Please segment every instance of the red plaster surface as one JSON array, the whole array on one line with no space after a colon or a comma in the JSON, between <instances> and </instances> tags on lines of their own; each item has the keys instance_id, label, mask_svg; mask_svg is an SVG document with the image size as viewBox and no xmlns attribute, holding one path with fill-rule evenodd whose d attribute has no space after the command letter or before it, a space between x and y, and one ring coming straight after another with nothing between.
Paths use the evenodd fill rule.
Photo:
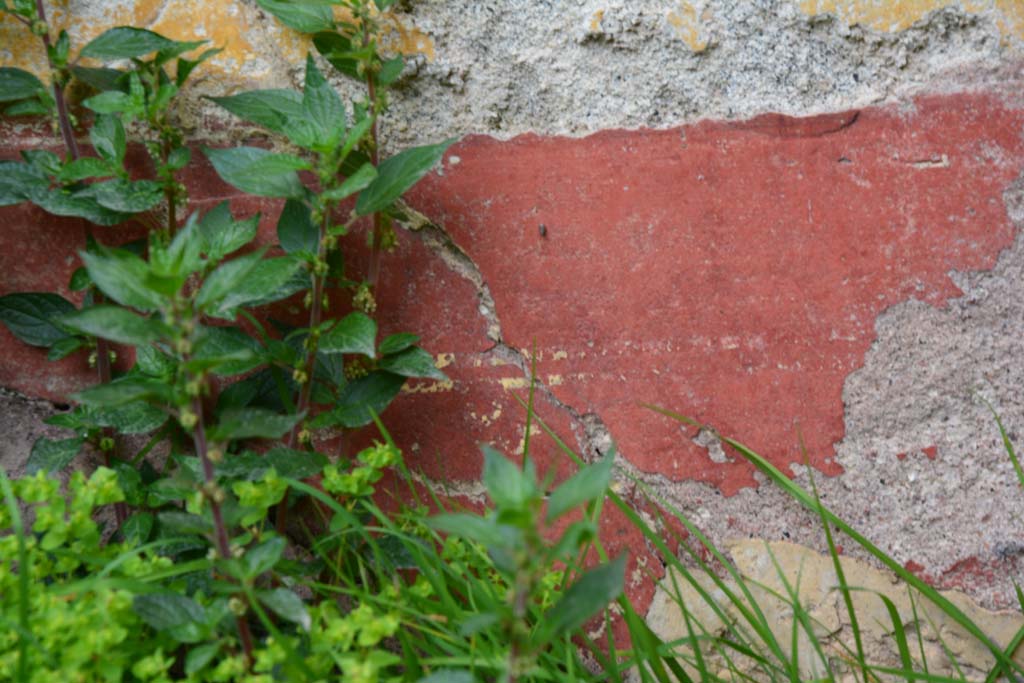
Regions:
<instances>
[{"instance_id":1,"label":"red plaster surface","mask_svg":"<svg viewBox=\"0 0 1024 683\"><path fill-rule=\"evenodd\" d=\"M802 462L797 433L802 433L812 464L829 475L840 474L833 447L844 435L842 389L847 376L862 365L880 311L914 296L937 306L960 293L946 274L951 270L988 269L1014 236L1001 196L1024 163L1024 114L988 97L960 95L919 99L912 110L876 109L802 121L771 115L740 124L705 123L675 131L608 132L583 139L524 137L505 142L484 138L467 139L451 152L461 160L417 190L415 203L444 226L478 265L493 292L506 341L525 349L535 340L542 351L539 375L562 377L550 386L559 398L580 411L599 414L634 465L673 479L706 481L728 495L755 483L751 469L738 458L719 464L690 440L695 434L637 405L647 401L687 414L739 438L780 466Z\"/></svg>"},{"instance_id":2,"label":"red plaster surface","mask_svg":"<svg viewBox=\"0 0 1024 683\"><path fill-rule=\"evenodd\" d=\"M923 98L910 109L875 109L804 119L771 115L740 123L708 123L667 131L612 131L581 139L522 137L506 142L475 136L452 148L442 174L430 176L414 193L413 204L442 224L479 267L494 296L505 340L523 350L538 342L540 376L563 402L603 419L626 457L644 471L709 483L728 495L754 483L751 469L737 458L717 464L691 440L695 434L639 406L642 401L658 404L709 423L723 433L737 436L780 466L802 461L796 429L800 429L813 465L827 474L840 474L832 446L843 437L842 385L874 340L874 322L882 309L915 296L938 306L958 293L947 271L988 268L1014 237L1000 194L1024 165L1024 114L982 94ZM491 345L474 288L413 237L402 234L397 252L386 260L380 303L383 333L408 329L422 334L425 347L452 355L452 386L416 385L390 409L386 419L412 463L434 478L475 479L480 469L479 442L491 442L512 453L522 440L523 411L501 381L522 377L518 367L492 365L485 353ZM5 246L0 252L0 293L64 287L83 243L81 223L47 216L29 207L0 208ZM53 399L92 380L77 358L53 365L0 329L0 385ZM237 211L262 209L266 240L272 240L278 203L241 198L202 164L186 180L199 207L229 197ZM539 439L536 458L563 478L570 469L548 439ZM541 401L541 415L574 446L569 415ZM117 243L130 229L96 229L102 240ZM365 266L358 255L350 260L354 274Z\"/></svg>"}]
</instances>

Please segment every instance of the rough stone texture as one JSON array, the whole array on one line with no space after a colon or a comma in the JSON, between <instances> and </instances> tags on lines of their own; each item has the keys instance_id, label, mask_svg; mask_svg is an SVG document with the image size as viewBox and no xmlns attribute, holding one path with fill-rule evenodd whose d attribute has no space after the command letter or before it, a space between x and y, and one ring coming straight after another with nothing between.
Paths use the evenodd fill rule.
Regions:
<instances>
[{"instance_id":1,"label":"rough stone texture","mask_svg":"<svg viewBox=\"0 0 1024 683\"><path fill-rule=\"evenodd\" d=\"M819 656L805 627L798 622L798 661L803 680L821 679L830 669L834 675L850 670L844 661L856 650L849 613L839 589L839 581L831 558L794 543L748 540L732 543L728 553L765 617L770 630L788 656L794 625L794 602L789 596L792 590L809 618L810 628L828 662ZM874 665L902 669L892 620L879 594L893 602L907 635L909 649L919 671L923 669L922 656L931 675L983 680L995 660L987 648L939 609L914 591L913 604L906 585L891 574L849 557L840 560L847 586L861 590L850 591L867 661ZM690 631L680 605L685 605L692 623L700 623L711 636L739 632L758 643L749 626L726 594L705 575L695 578L698 588L675 570L658 587L647 620L655 632L668 642L689 638ZM1020 612L994 612L983 609L961 592L942 593L997 644L1004 648L1024 623ZM708 669L728 671L719 654L709 651ZM751 661L736 657L735 663L759 678ZM692 660L693 650L681 644L678 649ZM725 586L738 593L736 581L725 579ZM961 671L953 666L949 654L954 658ZM1017 661L1024 662L1024 653L1017 655Z\"/></svg>"}]
</instances>

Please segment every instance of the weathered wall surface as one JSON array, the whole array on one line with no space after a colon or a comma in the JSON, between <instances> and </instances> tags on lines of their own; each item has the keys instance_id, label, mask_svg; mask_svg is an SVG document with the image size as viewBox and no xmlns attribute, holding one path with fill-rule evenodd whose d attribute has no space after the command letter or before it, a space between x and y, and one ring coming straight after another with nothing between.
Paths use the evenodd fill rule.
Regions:
<instances>
[{"instance_id":1,"label":"weathered wall surface","mask_svg":"<svg viewBox=\"0 0 1024 683\"><path fill-rule=\"evenodd\" d=\"M1013 438L1024 432L1024 341L1024 3L1015 0L691 0L544 2L420 0L401 4L393 18L393 43L410 61L384 128L388 147L465 136L411 200L434 224L404 235L385 272L384 326L420 331L453 382L412 384L387 417L411 461L433 479L451 478L466 495L478 495L478 441L513 449L520 443L528 349L536 341L544 420L590 456L618 443L622 467L687 512L715 539L791 539L822 550L815 518L801 512L708 434L681 427L637 405L647 401L687 414L745 442L783 468L802 463L801 436L826 504L938 587L962 589L987 609L1013 605L1011 578L1024 570L1024 500L982 397L998 407ZM53 9L80 42L119 22L148 27L179 39L206 38L227 49L206 67L179 111L198 143L253 134L226 122L200 95L298 84L306 41L272 22L251 0L71 1ZM64 287L82 237L82 226L20 207L1 210L0 293ZM0 330L0 384L25 396L55 400L90 377L75 359L53 365ZM280 206L241 199L202 165L187 180L198 208L233 197L236 210L264 210L268 240ZM0 23L0 62L39 70L41 55L14 24ZM50 137L44 127L3 123L0 157ZM37 409L4 395L9 429L28 434ZM608 530L617 543L646 555L641 539L613 519ZM649 599L654 587L640 570L634 592ZM540 459L565 471L553 448L541 446Z\"/></svg>"}]
</instances>

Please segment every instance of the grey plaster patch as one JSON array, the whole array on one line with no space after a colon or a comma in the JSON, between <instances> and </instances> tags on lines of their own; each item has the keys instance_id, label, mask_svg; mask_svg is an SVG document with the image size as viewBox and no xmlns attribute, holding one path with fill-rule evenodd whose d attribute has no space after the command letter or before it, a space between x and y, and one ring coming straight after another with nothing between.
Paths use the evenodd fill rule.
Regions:
<instances>
[{"instance_id":1,"label":"grey plaster patch","mask_svg":"<svg viewBox=\"0 0 1024 683\"><path fill-rule=\"evenodd\" d=\"M0 388L0 433L3 437L0 441L0 466L11 479L22 476L33 443L40 437L45 436L52 438L68 438L65 431L45 425L42 421L56 413L53 405L45 401L28 398L9 390Z\"/></svg>"},{"instance_id":2,"label":"grey plaster patch","mask_svg":"<svg viewBox=\"0 0 1024 683\"><path fill-rule=\"evenodd\" d=\"M893 34L847 25L832 15L806 16L792 0L710 0L682 5L676 0L637 3L624 0L583 0L567 3L488 0L464 4L437 0L408 3L408 22L435 38L435 61L415 57L384 125L391 146L474 133L508 137L523 133L581 135L609 128L666 128L703 118L744 118L768 111L799 115L849 109L900 99L924 90L996 87L1007 79L1007 66L1022 55L1020 41L1000 35L996 9L971 15L956 7L931 12L906 30ZM685 40L690 27L673 25L687 5L694 8L695 33Z\"/></svg>"}]
</instances>

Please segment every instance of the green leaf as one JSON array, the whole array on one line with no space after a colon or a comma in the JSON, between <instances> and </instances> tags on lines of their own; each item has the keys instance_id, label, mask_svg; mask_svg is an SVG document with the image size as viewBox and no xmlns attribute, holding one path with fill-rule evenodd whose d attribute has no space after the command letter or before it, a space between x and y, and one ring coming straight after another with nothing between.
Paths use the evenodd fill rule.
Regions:
<instances>
[{"instance_id":1,"label":"green leaf","mask_svg":"<svg viewBox=\"0 0 1024 683\"><path fill-rule=\"evenodd\" d=\"M564 634L573 631L582 626L609 603L623 592L627 556L623 555L617 559L589 571L568 588L556 604L543 615L536 640L538 645L543 645Z\"/></svg>"},{"instance_id":2,"label":"green leaf","mask_svg":"<svg viewBox=\"0 0 1024 683\"><path fill-rule=\"evenodd\" d=\"M292 155L273 153L260 148L250 147L224 149L203 148L205 153L223 180L246 193L268 197L302 199L307 191L296 174L296 170L307 170L311 167L308 162Z\"/></svg>"},{"instance_id":3,"label":"green leaf","mask_svg":"<svg viewBox=\"0 0 1024 683\"><path fill-rule=\"evenodd\" d=\"M80 56L108 61L140 57L150 53L173 48L176 42L148 30L123 26L110 29L100 35L87 44L81 51Z\"/></svg>"},{"instance_id":4,"label":"green leaf","mask_svg":"<svg viewBox=\"0 0 1024 683\"><path fill-rule=\"evenodd\" d=\"M139 346L149 344L169 335L170 331L161 321L141 317L123 308L110 305L99 305L65 315L59 320L62 324L73 330L86 335L107 339L118 343Z\"/></svg>"},{"instance_id":5,"label":"green leaf","mask_svg":"<svg viewBox=\"0 0 1024 683\"><path fill-rule=\"evenodd\" d=\"M298 625L305 631L309 631L311 624L311 618L302 599L289 589L281 587L270 591L262 591L257 594L259 600L276 614L282 618Z\"/></svg>"},{"instance_id":6,"label":"green leaf","mask_svg":"<svg viewBox=\"0 0 1024 683\"><path fill-rule=\"evenodd\" d=\"M172 389L163 382L152 378L126 376L105 384L96 385L71 395L71 399L85 405L100 407L116 407L143 400L154 399L166 402L170 400Z\"/></svg>"},{"instance_id":7,"label":"green leaf","mask_svg":"<svg viewBox=\"0 0 1024 683\"><path fill-rule=\"evenodd\" d=\"M273 468L281 478L302 479L321 473L324 466L328 464L328 459L320 453L301 451L284 447L277 447L262 455L249 451L230 456L217 465L217 474L224 477L254 481L261 479L268 470Z\"/></svg>"},{"instance_id":8,"label":"green leaf","mask_svg":"<svg viewBox=\"0 0 1024 683\"><path fill-rule=\"evenodd\" d=\"M21 69L10 67L0 67L0 102L12 102L34 97L40 92L46 90L46 86L34 75Z\"/></svg>"},{"instance_id":9,"label":"green leaf","mask_svg":"<svg viewBox=\"0 0 1024 683\"><path fill-rule=\"evenodd\" d=\"M526 502L538 494L536 483L530 475L499 452L487 445L483 445L484 462L482 481L489 495L498 508L506 508L517 509L522 508Z\"/></svg>"},{"instance_id":10,"label":"green leaf","mask_svg":"<svg viewBox=\"0 0 1024 683\"><path fill-rule=\"evenodd\" d=\"M213 373L223 376L243 374L263 364L262 348L256 340L237 327L220 327L209 326L201 328L193 356L197 360L217 359L226 359L223 363L211 366Z\"/></svg>"},{"instance_id":11,"label":"green leaf","mask_svg":"<svg viewBox=\"0 0 1024 683\"><path fill-rule=\"evenodd\" d=\"M144 374L152 377L165 378L173 375L177 366L177 362L172 357L153 346L143 346L136 349L136 362L135 369Z\"/></svg>"},{"instance_id":12,"label":"green leaf","mask_svg":"<svg viewBox=\"0 0 1024 683\"><path fill-rule=\"evenodd\" d=\"M73 183L87 178L100 177L107 177L115 174L114 170L107 161L96 157L83 157L72 161L62 168L57 176L58 180L63 183Z\"/></svg>"},{"instance_id":13,"label":"green leaf","mask_svg":"<svg viewBox=\"0 0 1024 683\"><path fill-rule=\"evenodd\" d=\"M162 529L174 534L189 535L204 535L213 530L212 524L205 518L198 515L173 510L158 512L158 518ZM165 479L161 482L175 483L169 479ZM178 498L170 498L175 501Z\"/></svg>"},{"instance_id":14,"label":"green leaf","mask_svg":"<svg viewBox=\"0 0 1024 683\"><path fill-rule=\"evenodd\" d=\"M360 311L350 313L320 338L319 349L323 354L340 353L361 354L372 359L375 355L375 343L377 332L377 323Z\"/></svg>"},{"instance_id":15,"label":"green leaf","mask_svg":"<svg viewBox=\"0 0 1024 683\"><path fill-rule=\"evenodd\" d=\"M146 542L150 537L154 524L155 519L153 515L149 513L140 512L132 515L125 520L120 529L122 536L130 546L139 546Z\"/></svg>"},{"instance_id":16,"label":"green leaf","mask_svg":"<svg viewBox=\"0 0 1024 683\"><path fill-rule=\"evenodd\" d=\"M233 318L238 306L255 306L280 300L309 285L304 273L298 273L302 262L292 257L280 257L260 260L249 273L248 277L232 292L221 301L218 310L213 314L219 317ZM297 274L303 276L296 279Z\"/></svg>"},{"instance_id":17,"label":"green leaf","mask_svg":"<svg viewBox=\"0 0 1024 683\"><path fill-rule=\"evenodd\" d=\"M284 133L287 122L301 120L305 115L302 95L291 90L274 89L243 92L229 97L214 97L210 99L230 112L241 118L258 124L278 133Z\"/></svg>"},{"instance_id":18,"label":"green leaf","mask_svg":"<svg viewBox=\"0 0 1024 683\"><path fill-rule=\"evenodd\" d=\"M84 438L74 438L62 440L53 440L43 437L36 440L33 445L25 466L26 475L31 476L40 471L45 471L49 473L55 473L62 470L78 455L84 442Z\"/></svg>"},{"instance_id":19,"label":"green leaf","mask_svg":"<svg viewBox=\"0 0 1024 683\"><path fill-rule=\"evenodd\" d=\"M209 431L209 437L211 441L225 442L238 439L259 438L266 438L273 439L281 437L290 430L304 417L300 414L292 415L279 414L268 410L256 408L247 408L243 409L225 411L220 416L218 424Z\"/></svg>"},{"instance_id":20,"label":"green leaf","mask_svg":"<svg viewBox=\"0 0 1024 683\"><path fill-rule=\"evenodd\" d=\"M198 231L203 243L203 249L211 260L216 261L244 246L255 238L257 231L260 214L239 221L234 219L230 211L230 205L226 200L207 213L198 223ZM196 219L194 214L190 221Z\"/></svg>"},{"instance_id":21,"label":"green leaf","mask_svg":"<svg viewBox=\"0 0 1024 683\"><path fill-rule=\"evenodd\" d=\"M407 333L398 333L386 337L379 346L379 353L383 356L395 354L400 352L412 346L418 342L420 338L418 335Z\"/></svg>"},{"instance_id":22,"label":"green leaf","mask_svg":"<svg viewBox=\"0 0 1024 683\"><path fill-rule=\"evenodd\" d=\"M91 279L104 294L120 304L148 312L159 309L163 303L162 295L148 286L148 266L141 258L125 250L112 250L98 245L95 251L79 252Z\"/></svg>"},{"instance_id":23,"label":"green leaf","mask_svg":"<svg viewBox=\"0 0 1024 683\"><path fill-rule=\"evenodd\" d=\"M206 667L218 654L222 646L220 641L200 645L190 649L185 658L185 670L186 676L192 676Z\"/></svg>"},{"instance_id":24,"label":"green leaf","mask_svg":"<svg viewBox=\"0 0 1024 683\"><path fill-rule=\"evenodd\" d=\"M358 60L352 56L353 48L351 41L332 30L328 29L315 34L313 41L316 48L324 58L343 74L362 81L363 77L358 71Z\"/></svg>"},{"instance_id":25,"label":"green leaf","mask_svg":"<svg viewBox=\"0 0 1024 683\"><path fill-rule=\"evenodd\" d=\"M374 414L379 415L399 393L405 382L405 378L388 372L378 370L345 385L339 395L338 407L313 419L310 424L314 427L337 426L352 428L364 426L372 422Z\"/></svg>"},{"instance_id":26,"label":"green leaf","mask_svg":"<svg viewBox=\"0 0 1024 683\"><path fill-rule=\"evenodd\" d=\"M244 573L243 578L255 578L274 567L281 558L287 545L285 539L280 536L275 536L254 547L247 550L240 560L241 567Z\"/></svg>"},{"instance_id":27,"label":"green leaf","mask_svg":"<svg viewBox=\"0 0 1024 683\"><path fill-rule=\"evenodd\" d=\"M58 361L87 346L87 341L79 337L69 336L56 341L51 346L47 355L47 360L51 361Z\"/></svg>"},{"instance_id":28,"label":"green leaf","mask_svg":"<svg viewBox=\"0 0 1024 683\"><path fill-rule=\"evenodd\" d=\"M239 288L263 257L266 247L223 263L207 277L196 297L196 303L202 311L216 306L227 296Z\"/></svg>"},{"instance_id":29,"label":"green leaf","mask_svg":"<svg viewBox=\"0 0 1024 683\"><path fill-rule=\"evenodd\" d=\"M90 139L96 152L109 163L119 167L123 164L127 148L126 133L123 125L119 117L111 115L100 115L97 119L90 131Z\"/></svg>"},{"instance_id":30,"label":"green leaf","mask_svg":"<svg viewBox=\"0 0 1024 683\"><path fill-rule=\"evenodd\" d=\"M50 176L59 174L64 160L56 154L47 150L41 149L25 150L20 153L24 160L45 174Z\"/></svg>"},{"instance_id":31,"label":"green leaf","mask_svg":"<svg viewBox=\"0 0 1024 683\"><path fill-rule=\"evenodd\" d=\"M52 107L48 96L44 102L44 94L41 94L39 99L24 100L10 105L4 108L3 112L7 117L28 116L37 116L51 113Z\"/></svg>"},{"instance_id":32,"label":"green leaf","mask_svg":"<svg viewBox=\"0 0 1024 683\"><path fill-rule=\"evenodd\" d=\"M83 104L88 108L100 115L111 115L124 112L130 112L134 115L138 104L132 96L126 93L115 90L109 90L84 100Z\"/></svg>"},{"instance_id":33,"label":"green leaf","mask_svg":"<svg viewBox=\"0 0 1024 683\"><path fill-rule=\"evenodd\" d=\"M427 378L439 380L447 380L447 376L437 368L431 355L420 347L411 347L392 355L385 356L379 363L380 368L399 375L412 378Z\"/></svg>"},{"instance_id":34,"label":"green leaf","mask_svg":"<svg viewBox=\"0 0 1024 683\"><path fill-rule=\"evenodd\" d=\"M329 150L337 146L346 129L346 110L339 96L317 67L311 53L307 55L305 86L303 96L303 106L306 120L312 124L315 130L314 145L317 149Z\"/></svg>"},{"instance_id":35,"label":"green leaf","mask_svg":"<svg viewBox=\"0 0 1024 683\"><path fill-rule=\"evenodd\" d=\"M549 523L571 510L583 504L602 498L609 484L615 455L614 448L608 454L598 461L587 466L559 486L551 495L548 501L547 514L546 518Z\"/></svg>"},{"instance_id":36,"label":"green leaf","mask_svg":"<svg viewBox=\"0 0 1024 683\"><path fill-rule=\"evenodd\" d=\"M197 58L192 60L183 58L178 60L175 81L176 85L180 88L184 85L190 76L194 69L207 60L223 51L223 48L213 48L203 51Z\"/></svg>"},{"instance_id":37,"label":"green leaf","mask_svg":"<svg viewBox=\"0 0 1024 683\"><path fill-rule=\"evenodd\" d=\"M394 4L395 0L374 0L374 3L381 12L386 11L390 6Z\"/></svg>"},{"instance_id":38,"label":"green leaf","mask_svg":"<svg viewBox=\"0 0 1024 683\"><path fill-rule=\"evenodd\" d=\"M23 342L33 346L48 348L68 336L66 332L58 327L56 323L63 316L75 311L75 306L58 295L51 293L13 293L0 297L0 322L4 323L13 335Z\"/></svg>"},{"instance_id":39,"label":"green leaf","mask_svg":"<svg viewBox=\"0 0 1024 683\"><path fill-rule=\"evenodd\" d=\"M336 201L341 201L356 193L361 191L370 185L377 177L378 173L376 168L370 163L364 163L356 172L349 176L337 187L330 189L323 193L324 198Z\"/></svg>"},{"instance_id":40,"label":"green leaf","mask_svg":"<svg viewBox=\"0 0 1024 683\"><path fill-rule=\"evenodd\" d=\"M428 526L442 533L459 537L487 546L493 543L499 536L497 525L493 520L475 515L464 513L448 513L435 516L427 520Z\"/></svg>"},{"instance_id":41,"label":"green leaf","mask_svg":"<svg viewBox=\"0 0 1024 683\"><path fill-rule=\"evenodd\" d=\"M288 27L304 33L315 33L321 31L331 31L334 27L333 15L330 6L309 5L281 0L257 0L260 7L274 15Z\"/></svg>"},{"instance_id":42,"label":"green leaf","mask_svg":"<svg viewBox=\"0 0 1024 683\"><path fill-rule=\"evenodd\" d=\"M52 188L39 196L32 199L37 206L52 214L60 216L68 216L82 218L98 225L115 225L124 221L131 217L130 213L120 212L101 206L93 194L92 186L88 186L76 193L58 187Z\"/></svg>"},{"instance_id":43,"label":"green leaf","mask_svg":"<svg viewBox=\"0 0 1024 683\"><path fill-rule=\"evenodd\" d=\"M403 57L400 55L383 62L377 77L378 85L387 86L391 84L399 78L404 70L405 64Z\"/></svg>"},{"instance_id":44,"label":"green leaf","mask_svg":"<svg viewBox=\"0 0 1024 683\"><path fill-rule=\"evenodd\" d=\"M360 194L356 204L356 214L363 216L383 210L414 185L439 162L447 149L455 142L454 137L439 144L412 148L399 153L380 164L376 180Z\"/></svg>"},{"instance_id":45,"label":"green leaf","mask_svg":"<svg viewBox=\"0 0 1024 683\"><path fill-rule=\"evenodd\" d=\"M168 418L167 414L161 409L141 401L137 401L120 406L108 408L91 409L90 414L93 422L100 427L110 427L122 434L144 434L152 432L164 424Z\"/></svg>"},{"instance_id":46,"label":"green leaf","mask_svg":"<svg viewBox=\"0 0 1024 683\"><path fill-rule=\"evenodd\" d=\"M112 90L122 90L126 89L125 78L125 72L115 69L103 67L98 68L92 67L72 66L70 70L75 79L100 92Z\"/></svg>"},{"instance_id":47,"label":"green leaf","mask_svg":"<svg viewBox=\"0 0 1024 683\"><path fill-rule=\"evenodd\" d=\"M0 206L6 206L18 204L25 201L35 201L36 198L44 196L49 190L50 182L45 173L33 165L15 161L0 160Z\"/></svg>"},{"instance_id":48,"label":"green leaf","mask_svg":"<svg viewBox=\"0 0 1024 683\"><path fill-rule=\"evenodd\" d=\"M76 194L80 198L94 198L101 207L124 214L132 214L146 211L154 207L162 201L164 197L163 188L159 182L150 180L133 181L122 179L116 179L108 181L96 183Z\"/></svg>"},{"instance_id":49,"label":"green leaf","mask_svg":"<svg viewBox=\"0 0 1024 683\"><path fill-rule=\"evenodd\" d=\"M191 598L175 592L153 593L136 595L133 600L133 611L149 626L159 631L163 631L192 623L201 623L205 621L205 610L201 605Z\"/></svg>"},{"instance_id":50,"label":"green leaf","mask_svg":"<svg viewBox=\"0 0 1024 683\"><path fill-rule=\"evenodd\" d=\"M319 228L311 221L311 211L305 203L294 199L288 199L285 204L280 216L277 226L277 232L279 243L286 253L304 252L310 254L316 254L319 249Z\"/></svg>"},{"instance_id":51,"label":"green leaf","mask_svg":"<svg viewBox=\"0 0 1024 683\"><path fill-rule=\"evenodd\" d=\"M81 291L91 286L92 282L88 275L88 271L83 267L78 267L72 274L69 283L69 289L72 291Z\"/></svg>"}]
</instances>

